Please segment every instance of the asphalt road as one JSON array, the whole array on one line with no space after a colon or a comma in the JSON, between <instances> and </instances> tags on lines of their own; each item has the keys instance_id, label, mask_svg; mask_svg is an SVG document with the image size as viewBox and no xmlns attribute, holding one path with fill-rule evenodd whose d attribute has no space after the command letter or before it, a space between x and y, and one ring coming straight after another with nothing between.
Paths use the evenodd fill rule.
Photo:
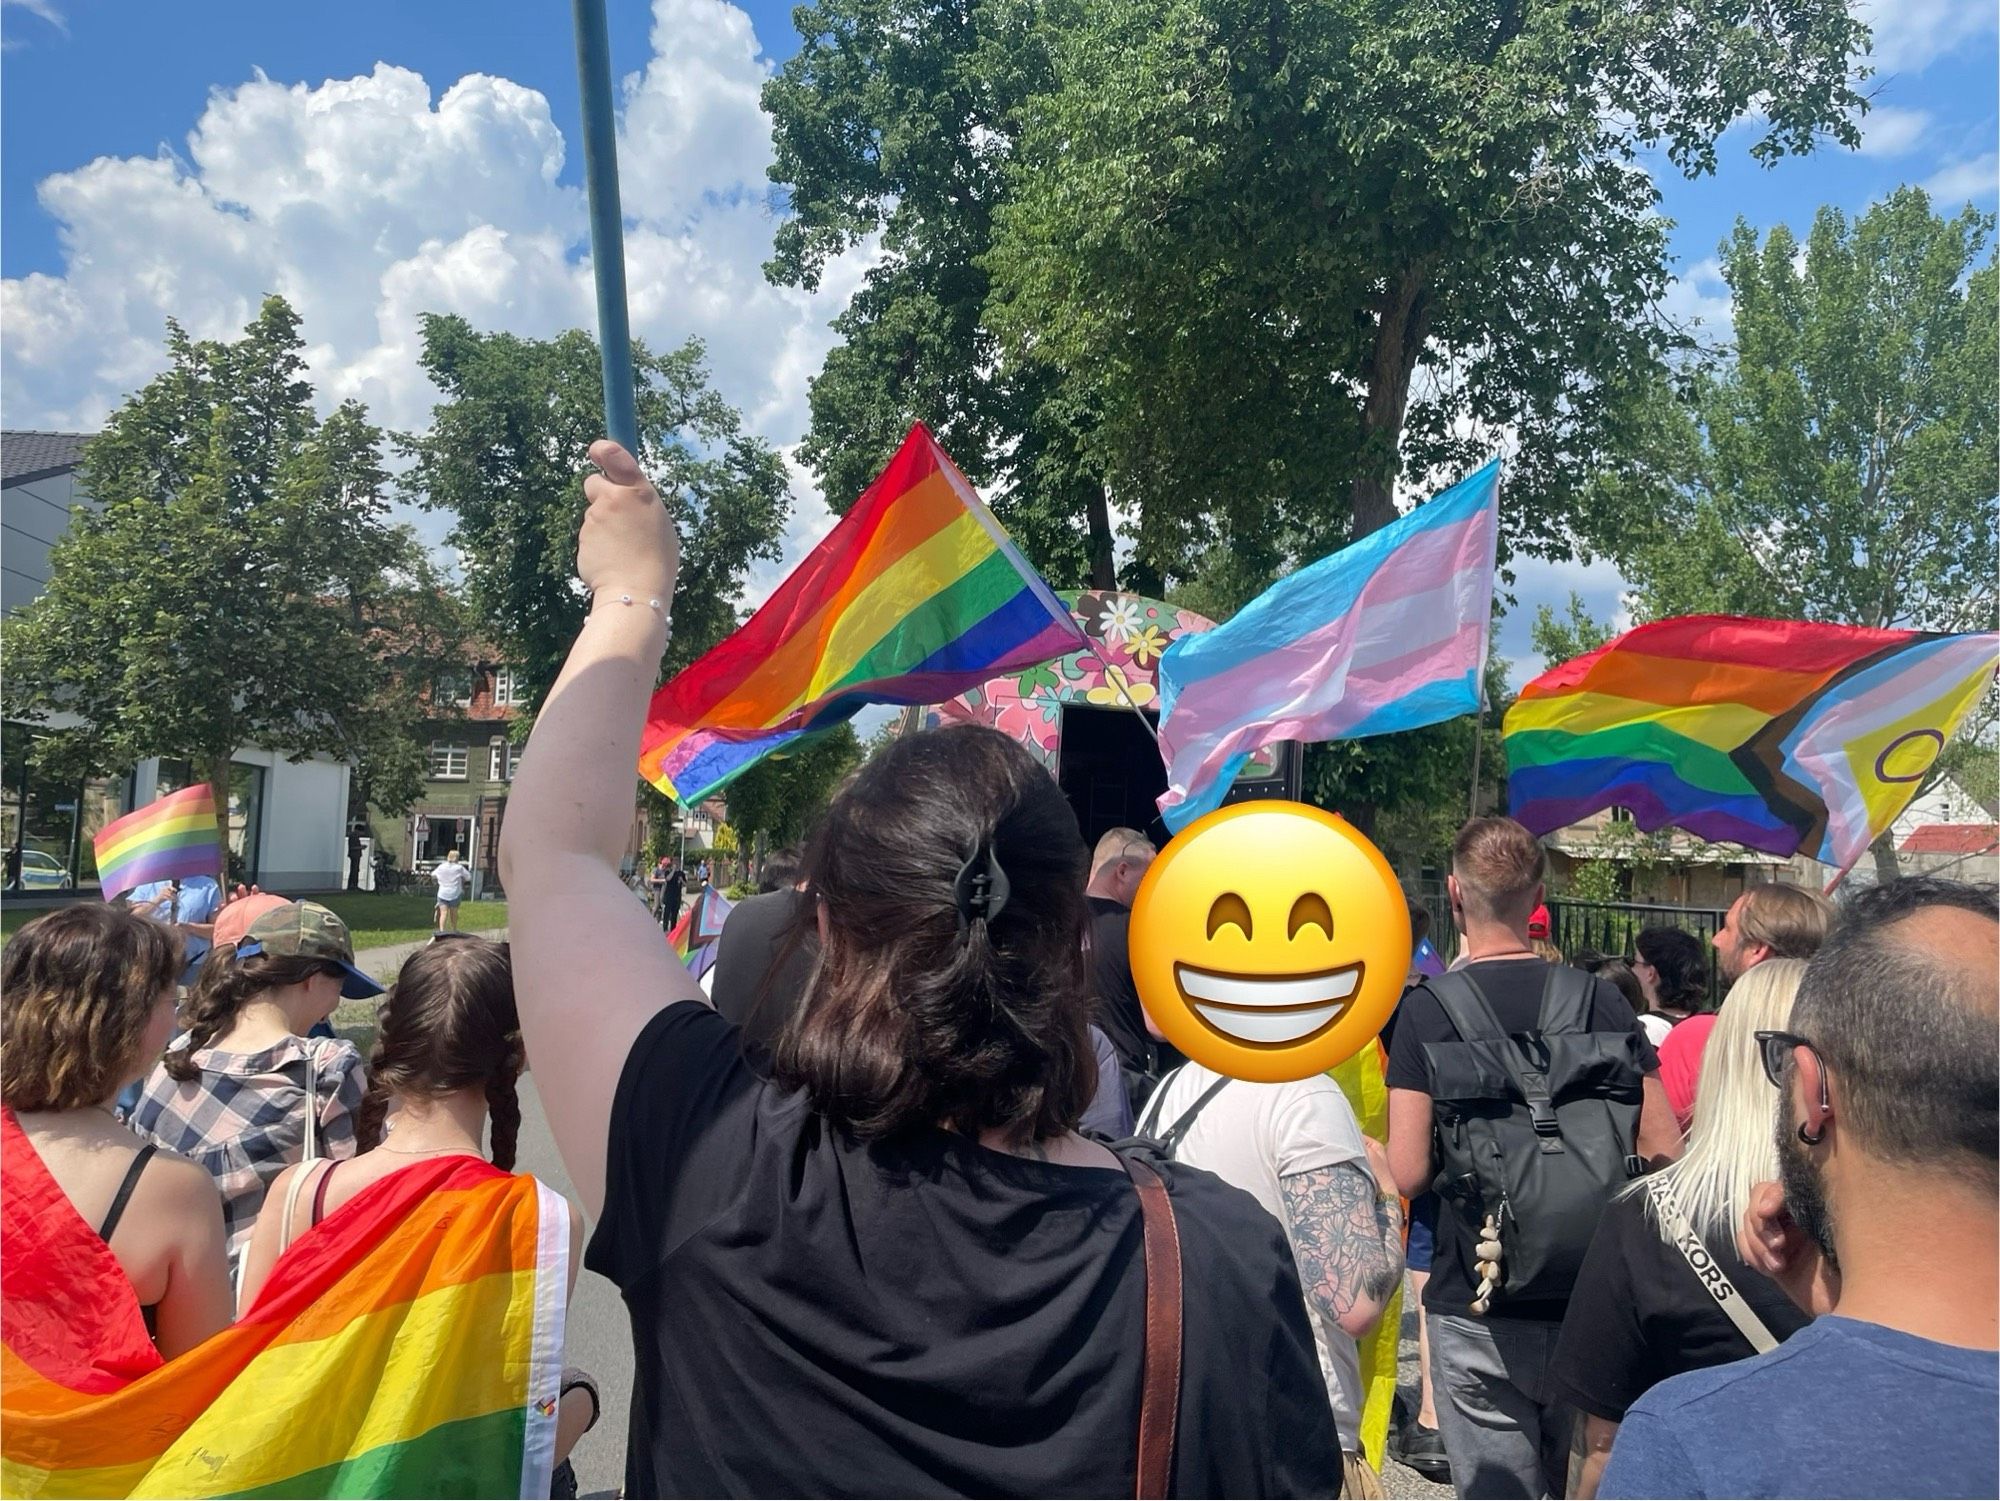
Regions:
<instances>
[{"instance_id":1,"label":"asphalt road","mask_svg":"<svg viewBox=\"0 0 2000 1501\"><path fill-rule=\"evenodd\" d=\"M569 1313L566 1363L586 1368L598 1381L604 1400L603 1420L580 1443L572 1456L582 1496L616 1497L622 1482L632 1378L632 1350L630 1332L622 1300L610 1282L586 1270L580 1273ZM573 1197L573 1190L556 1152L531 1076L524 1076L520 1090L522 1119L517 1166ZM1392 1498L1449 1497L1450 1487L1431 1485L1417 1474L1391 1461L1385 1466L1384 1487ZM1416 1381L1415 1316L1405 1316L1402 1347L1402 1378L1407 1384Z\"/></svg>"}]
</instances>

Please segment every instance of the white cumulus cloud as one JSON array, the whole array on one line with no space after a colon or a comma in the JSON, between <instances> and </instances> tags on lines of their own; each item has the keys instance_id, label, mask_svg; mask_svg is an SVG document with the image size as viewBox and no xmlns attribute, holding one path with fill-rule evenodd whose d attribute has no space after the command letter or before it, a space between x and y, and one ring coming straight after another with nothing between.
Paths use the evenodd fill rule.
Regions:
<instances>
[{"instance_id":1,"label":"white cumulus cloud","mask_svg":"<svg viewBox=\"0 0 2000 1501\"><path fill-rule=\"evenodd\" d=\"M324 404L357 396L387 428L421 429L437 395L417 365L422 312L457 312L478 328L538 337L595 324L584 194L558 180L577 140L566 138L542 93L508 79L476 74L439 86L412 70L384 61L362 76L292 84L259 75L215 88L177 153L96 159L43 180L38 200L57 223L64 266L0 284L0 368L7 426L88 429L162 366L164 322L174 316L196 337L233 336L270 291L284 294L301 314L312 375ZM807 425L806 385L834 338L828 327L871 263L867 245L834 263L816 294L770 286L761 274L778 220L765 170L771 157L770 124L758 101L769 70L747 15L722 0L655 0L649 61L622 82L620 159L632 328L657 349L702 336L716 386L759 434L786 447ZM801 552L831 521L804 475L794 474L799 510L787 552Z\"/></svg>"},{"instance_id":2,"label":"white cumulus cloud","mask_svg":"<svg viewBox=\"0 0 2000 1501\"><path fill-rule=\"evenodd\" d=\"M1923 183L1923 187L1935 201L1938 211L1949 213L1969 202L1982 202L1992 199L2000 189L2000 156L1992 151L1976 157L1947 165Z\"/></svg>"},{"instance_id":3,"label":"white cumulus cloud","mask_svg":"<svg viewBox=\"0 0 2000 1501\"><path fill-rule=\"evenodd\" d=\"M1923 139L1931 123L1931 116L1925 111L1894 106L1875 106L1859 122L1862 133L1860 152L1863 156L1892 157L1903 155L1913 150Z\"/></svg>"},{"instance_id":4,"label":"white cumulus cloud","mask_svg":"<svg viewBox=\"0 0 2000 1501\"><path fill-rule=\"evenodd\" d=\"M1871 29L1873 45L1869 63L1881 73L1917 73L1940 56L1996 27L1996 8L1985 0L1856 0L1854 11Z\"/></svg>"}]
</instances>

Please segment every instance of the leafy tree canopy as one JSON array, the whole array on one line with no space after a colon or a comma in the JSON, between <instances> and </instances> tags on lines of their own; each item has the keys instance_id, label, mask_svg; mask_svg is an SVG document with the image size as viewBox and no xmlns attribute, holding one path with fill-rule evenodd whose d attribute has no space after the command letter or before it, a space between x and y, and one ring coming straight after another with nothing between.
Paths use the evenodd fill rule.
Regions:
<instances>
[{"instance_id":1,"label":"leafy tree canopy","mask_svg":"<svg viewBox=\"0 0 2000 1501\"><path fill-rule=\"evenodd\" d=\"M594 338L575 330L548 341L476 331L458 315L424 315L422 366L442 393L429 431L397 439L414 463L402 481L409 498L454 517L450 541L461 551L470 601L521 668L536 709L552 684L580 627L586 602L575 577L576 524L583 505L580 460L603 429L600 358ZM682 551L664 672L675 673L735 628L739 594L751 563L776 560L790 498L782 459L766 442L744 431L740 414L709 386L701 341L692 340L668 354L655 354L636 340L633 347L641 467L650 475L681 530Z\"/></svg>"},{"instance_id":2,"label":"leafy tree canopy","mask_svg":"<svg viewBox=\"0 0 2000 1501\"><path fill-rule=\"evenodd\" d=\"M273 295L237 341L192 341L177 323L168 323L168 369L128 399L83 450L80 479L99 507L81 508L51 552L49 587L5 624L7 716L61 726L35 739L37 760L65 777L122 769L148 756L183 758L225 791L231 756L244 746L357 759L360 781L392 804L414 794L421 710L416 689L429 673L409 671L439 646L437 579L412 532L389 525L379 435L356 402L316 417L296 313Z\"/></svg>"},{"instance_id":3,"label":"leafy tree canopy","mask_svg":"<svg viewBox=\"0 0 2000 1501\"><path fill-rule=\"evenodd\" d=\"M1552 668L1594 650L1611 639L1616 633L1613 627L1592 617L1580 596L1573 591L1569 595L1565 612L1561 617L1546 603L1540 604L1529 631L1532 648L1543 658L1545 667Z\"/></svg>"},{"instance_id":4,"label":"leafy tree canopy","mask_svg":"<svg viewBox=\"0 0 2000 1501\"><path fill-rule=\"evenodd\" d=\"M842 724L787 755L767 757L733 780L725 792L730 824L750 834L762 833L774 846L795 843L804 838L843 777L863 760L863 747L850 724Z\"/></svg>"}]
</instances>

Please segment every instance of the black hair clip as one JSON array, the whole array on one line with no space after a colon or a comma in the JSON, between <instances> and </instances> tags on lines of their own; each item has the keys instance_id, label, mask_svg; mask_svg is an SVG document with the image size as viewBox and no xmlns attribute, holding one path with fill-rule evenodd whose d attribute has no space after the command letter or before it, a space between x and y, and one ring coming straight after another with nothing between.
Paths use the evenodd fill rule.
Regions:
<instances>
[{"instance_id":1,"label":"black hair clip","mask_svg":"<svg viewBox=\"0 0 2000 1501\"><path fill-rule=\"evenodd\" d=\"M991 923L1004 908L1011 894L1011 886L990 839L982 839L972 854L959 869L954 882L954 896L961 931L966 930L975 918Z\"/></svg>"}]
</instances>

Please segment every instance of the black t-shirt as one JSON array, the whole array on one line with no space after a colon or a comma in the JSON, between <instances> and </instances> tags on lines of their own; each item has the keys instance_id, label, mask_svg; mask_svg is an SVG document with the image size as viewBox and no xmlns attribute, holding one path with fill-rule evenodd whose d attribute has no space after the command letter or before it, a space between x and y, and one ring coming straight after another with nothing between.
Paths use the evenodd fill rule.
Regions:
<instances>
[{"instance_id":1,"label":"black t-shirt","mask_svg":"<svg viewBox=\"0 0 2000 1501\"><path fill-rule=\"evenodd\" d=\"M1431 992L1420 984L1406 992L1394 1015L1394 1025L1388 1036L1387 1087L1430 1093L1424 1045L1454 1041L1460 1036ZM1527 1032L1536 1025L1549 965L1538 957L1474 962L1468 967L1501 1025L1511 1033ZM1424 1293L1425 1309L1442 1314L1466 1315L1478 1282L1472 1270L1472 1238L1451 1203L1439 1206L1433 1271ZM1639 1038L1642 1070L1652 1075L1659 1063L1628 1001L1612 982L1600 978L1596 983L1588 1030L1633 1033ZM1566 1299L1508 1302L1503 1311L1506 1317L1552 1322L1562 1320Z\"/></svg>"},{"instance_id":2,"label":"black t-shirt","mask_svg":"<svg viewBox=\"0 0 2000 1501\"><path fill-rule=\"evenodd\" d=\"M1646 1208L1643 1190L1616 1198L1605 1210L1574 1287L1550 1371L1566 1398L1585 1411L1619 1423L1641 1395L1670 1376L1749 1358L1755 1350L1705 1288L1678 1248L1663 1237ZM1704 1238L1711 1256L1772 1335L1781 1342L1812 1321L1777 1285L1742 1262L1729 1238Z\"/></svg>"},{"instance_id":3,"label":"black t-shirt","mask_svg":"<svg viewBox=\"0 0 2000 1501\"><path fill-rule=\"evenodd\" d=\"M659 1013L635 1042L613 1103L604 1209L586 1263L622 1288L632 1322L636 1360L625 1494L649 1496L1130 1495L1134 1484L1144 1325L1143 1227L1135 1194L1122 1170L1060 1166L997 1153L942 1129L865 1145L831 1129L798 1094L760 1080L745 1061L737 1031L705 1006L683 1001ZM1177 1495L1337 1495L1342 1481L1338 1444L1295 1269L1280 1226L1248 1196L1201 1171L1166 1163L1184 1261L1183 1369L1173 1486Z\"/></svg>"},{"instance_id":4,"label":"black t-shirt","mask_svg":"<svg viewBox=\"0 0 2000 1501\"><path fill-rule=\"evenodd\" d=\"M768 1049L803 1001L819 948L807 895L788 889L752 896L737 903L727 916L718 943L712 994L716 1011L741 1029L746 1043Z\"/></svg>"},{"instance_id":5,"label":"black t-shirt","mask_svg":"<svg viewBox=\"0 0 2000 1501\"><path fill-rule=\"evenodd\" d=\"M1176 1048L1151 1036L1131 971L1129 955L1130 909L1112 899L1090 896L1087 900L1091 915L1090 948L1095 1006L1093 1019L1110 1040L1130 1081L1148 1075L1156 1081L1186 1060Z\"/></svg>"}]
</instances>

